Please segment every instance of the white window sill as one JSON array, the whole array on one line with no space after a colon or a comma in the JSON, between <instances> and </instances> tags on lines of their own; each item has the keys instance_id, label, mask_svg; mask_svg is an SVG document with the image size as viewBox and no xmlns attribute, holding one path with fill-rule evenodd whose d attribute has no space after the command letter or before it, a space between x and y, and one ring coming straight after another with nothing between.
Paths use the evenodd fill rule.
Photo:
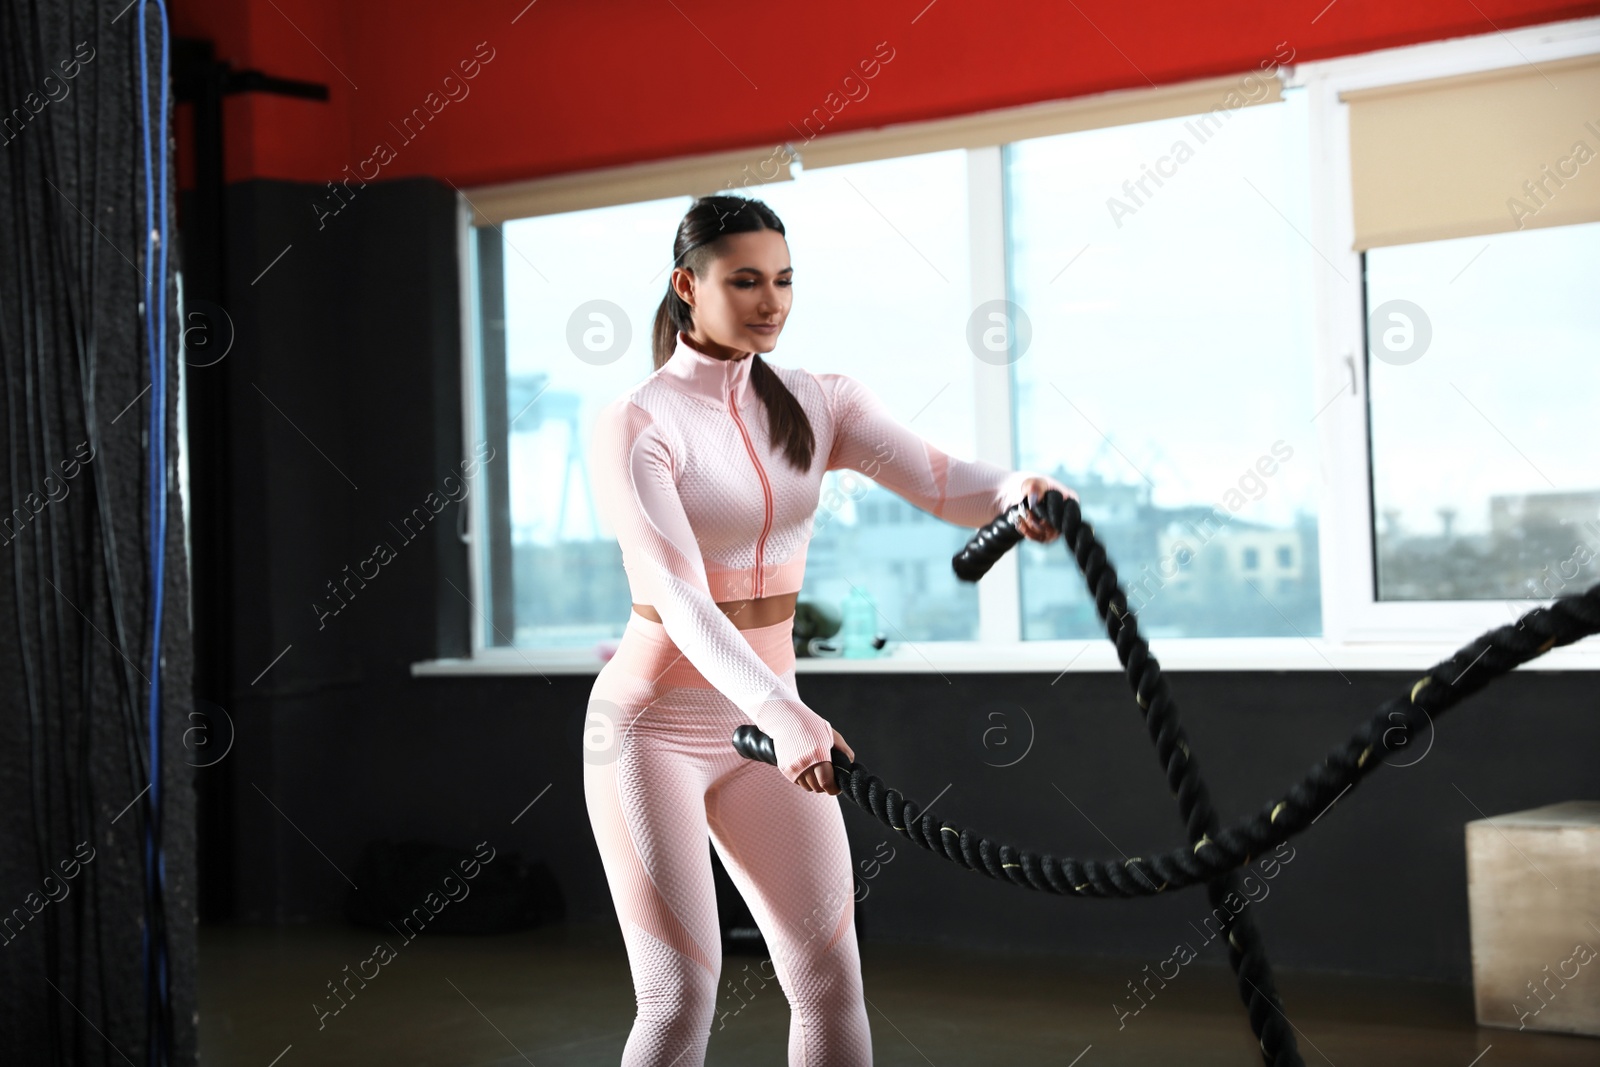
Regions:
<instances>
[{"instance_id":1,"label":"white window sill","mask_svg":"<svg viewBox=\"0 0 1600 1067\"><path fill-rule=\"evenodd\" d=\"M1155 639L1149 645L1164 671L1424 671L1465 645L1428 642L1336 643L1318 639L1281 638ZM796 673L1029 673L1050 674L1123 671L1109 640L1091 641L1032 641L1016 644L988 646L978 642L892 642L880 656L870 659L798 658ZM595 675L604 664L592 650L549 650L497 648L469 658L434 659L411 664L413 677L542 674ZM1539 671L1600 670L1600 639L1592 638L1552 650L1518 669Z\"/></svg>"}]
</instances>

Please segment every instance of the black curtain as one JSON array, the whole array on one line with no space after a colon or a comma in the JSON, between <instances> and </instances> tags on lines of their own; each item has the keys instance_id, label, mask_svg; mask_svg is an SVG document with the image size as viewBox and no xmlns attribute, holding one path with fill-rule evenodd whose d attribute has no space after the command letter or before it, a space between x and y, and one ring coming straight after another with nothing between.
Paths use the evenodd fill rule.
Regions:
<instances>
[{"instance_id":1,"label":"black curtain","mask_svg":"<svg viewBox=\"0 0 1600 1067\"><path fill-rule=\"evenodd\" d=\"M178 1065L195 1063L194 776L212 725L191 718L193 666L180 450L179 264L174 211L165 210L167 257L148 256L139 59L147 52L154 181L165 171L170 205L175 198L169 98L166 143L160 141L162 24L159 7L148 6L142 43L138 7L121 0L97 3L20 0L0 7L0 351L5 493L0 532L0 785L0 1061L26 1065L146 1063L151 1033L170 1025L163 1060ZM149 461L152 388L143 306L147 276L165 293L165 521L158 671L150 665L156 634ZM170 1011L150 1014L145 956L164 928ZM153 684L161 693L159 788L151 790L148 707ZM163 893L152 910L145 880L152 828L164 853Z\"/></svg>"}]
</instances>

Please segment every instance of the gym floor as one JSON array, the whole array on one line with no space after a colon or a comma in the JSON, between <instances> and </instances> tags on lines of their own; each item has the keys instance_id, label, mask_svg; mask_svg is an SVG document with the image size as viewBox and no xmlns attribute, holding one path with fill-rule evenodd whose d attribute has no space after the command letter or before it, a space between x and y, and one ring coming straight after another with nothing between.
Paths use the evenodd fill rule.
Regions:
<instances>
[{"instance_id":1,"label":"gym floor","mask_svg":"<svg viewBox=\"0 0 1600 1067\"><path fill-rule=\"evenodd\" d=\"M200 934L200 1063L206 1067L306 1067L381 1064L387 1067L612 1067L619 1062L635 1008L620 934L613 924L556 926L496 937L423 937L412 943L347 926L202 927ZM1186 967L1137 1014L1118 1019L1116 1007L1133 1004L1127 983L1143 973L1133 961L987 954L929 946L866 944L862 955L876 1067L955 1067L1002 1064L1012 1067L1256 1066L1261 1060L1224 959L1207 957ZM1438 1067L1536 1067L1595 1064L1600 1042L1587 1037L1477 1028L1470 987L1278 969L1277 980L1307 1065ZM706 1065L784 1064L789 1016L786 1000L760 956L728 953ZM352 979L341 1011L330 987L372 955L378 940L388 940L396 952L363 987ZM742 1000L728 985L742 980Z\"/></svg>"}]
</instances>

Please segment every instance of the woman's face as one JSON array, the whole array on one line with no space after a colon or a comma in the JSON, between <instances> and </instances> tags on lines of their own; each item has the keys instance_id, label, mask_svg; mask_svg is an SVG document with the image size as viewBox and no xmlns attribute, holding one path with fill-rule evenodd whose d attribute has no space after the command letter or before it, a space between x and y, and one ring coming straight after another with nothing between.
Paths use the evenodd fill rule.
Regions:
<instances>
[{"instance_id":1,"label":"woman's face","mask_svg":"<svg viewBox=\"0 0 1600 1067\"><path fill-rule=\"evenodd\" d=\"M767 229L731 235L720 239L721 251L698 278L682 267L675 268L671 280L676 293L692 307L693 328L689 335L704 348L723 358L741 358L748 352L770 353L775 347L792 303L792 271L786 239L775 230Z\"/></svg>"}]
</instances>

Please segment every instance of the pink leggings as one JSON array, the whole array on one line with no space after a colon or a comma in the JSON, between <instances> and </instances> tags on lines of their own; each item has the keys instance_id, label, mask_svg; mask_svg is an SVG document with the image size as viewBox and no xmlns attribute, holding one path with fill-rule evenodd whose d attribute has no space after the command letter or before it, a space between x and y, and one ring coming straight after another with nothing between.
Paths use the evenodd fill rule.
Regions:
<instances>
[{"instance_id":1,"label":"pink leggings","mask_svg":"<svg viewBox=\"0 0 1600 1067\"><path fill-rule=\"evenodd\" d=\"M755 996L770 995L774 975L792 1010L787 1049L789 1067L868 1067L873 1062L854 921L851 861L839 798L805 790L769 764L743 759L730 744L735 727L752 719L711 686L668 637L664 626L632 611L618 651L601 669L592 690L584 743L586 804L626 944L638 1011L621 1060L622 1067L702 1067L714 1017L723 1025ZM718 994L722 950L707 834L765 938L772 957ZM754 650L791 688L795 688L792 617L778 624L740 631Z\"/></svg>"}]
</instances>

